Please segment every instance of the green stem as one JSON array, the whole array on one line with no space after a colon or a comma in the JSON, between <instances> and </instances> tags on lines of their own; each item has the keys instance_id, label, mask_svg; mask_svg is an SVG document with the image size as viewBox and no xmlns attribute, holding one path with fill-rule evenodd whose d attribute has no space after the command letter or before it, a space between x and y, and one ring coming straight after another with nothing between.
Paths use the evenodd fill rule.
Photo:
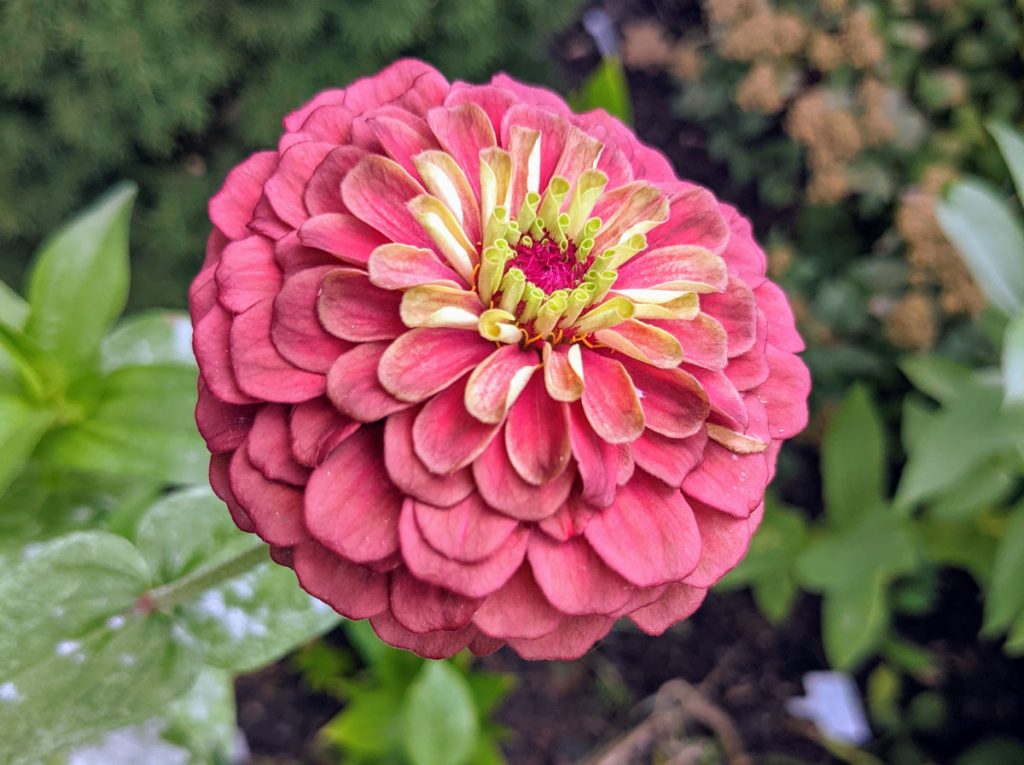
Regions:
<instances>
[{"instance_id":1,"label":"green stem","mask_svg":"<svg viewBox=\"0 0 1024 765\"><path fill-rule=\"evenodd\" d=\"M143 598L150 610L168 610L225 581L247 571L268 560L267 546L260 540L254 539L252 545L246 547L227 559L201 566L180 579L173 581L150 590Z\"/></svg>"}]
</instances>

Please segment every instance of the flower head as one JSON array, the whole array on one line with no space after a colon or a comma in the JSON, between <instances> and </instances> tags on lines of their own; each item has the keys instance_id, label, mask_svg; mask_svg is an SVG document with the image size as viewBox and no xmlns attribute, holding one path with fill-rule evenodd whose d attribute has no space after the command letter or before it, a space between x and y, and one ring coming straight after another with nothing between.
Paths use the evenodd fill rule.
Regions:
<instances>
[{"instance_id":1,"label":"flower head","mask_svg":"<svg viewBox=\"0 0 1024 765\"><path fill-rule=\"evenodd\" d=\"M468 647L481 654L507 643L524 657L579 657L622 616L654 635L696 610L707 588L740 560L759 519L780 442L804 428L809 381L788 303L765 275L765 259L745 220L705 189L677 179L667 161L603 111L575 116L555 94L498 75L488 85L451 84L423 62L402 61L345 89L324 92L288 117L278 149L254 155L233 170L209 207L214 226L204 267L192 285L191 305L201 377L197 421L212 453L211 482L240 527L266 539L276 560L294 569L302 586L349 618L368 618L384 641L436 658Z\"/></svg>"}]
</instances>

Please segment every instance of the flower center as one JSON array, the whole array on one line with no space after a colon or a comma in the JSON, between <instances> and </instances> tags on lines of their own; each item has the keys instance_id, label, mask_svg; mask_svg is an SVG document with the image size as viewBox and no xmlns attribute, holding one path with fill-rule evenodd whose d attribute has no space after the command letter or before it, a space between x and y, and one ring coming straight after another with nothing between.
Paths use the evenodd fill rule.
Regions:
<instances>
[{"instance_id":1,"label":"flower center","mask_svg":"<svg viewBox=\"0 0 1024 765\"><path fill-rule=\"evenodd\" d=\"M508 265L522 271L527 281L537 286L547 294L563 289L571 290L579 285L594 259L593 253L583 259L577 258L577 247L574 241L568 239L563 247L546 233L540 241L534 241L528 237L521 239L513 249L515 254Z\"/></svg>"}]
</instances>

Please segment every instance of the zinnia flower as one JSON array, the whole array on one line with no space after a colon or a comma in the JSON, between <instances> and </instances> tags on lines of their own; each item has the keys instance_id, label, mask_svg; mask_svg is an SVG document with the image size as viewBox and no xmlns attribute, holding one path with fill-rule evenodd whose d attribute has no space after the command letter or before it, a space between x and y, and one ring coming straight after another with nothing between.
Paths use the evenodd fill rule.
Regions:
<instances>
[{"instance_id":1,"label":"zinnia flower","mask_svg":"<svg viewBox=\"0 0 1024 765\"><path fill-rule=\"evenodd\" d=\"M765 260L747 221L705 189L677 179L666 159L601 110L577 116L553 93L498 75L488 85L452 84L425 63L404 60L343 90L327 90L285 118L279 149L254 155L233 170L209 207L213 225L204 266L190 290L195 349L201 372L197 421L212 453L210 480L241 528L264 538L277 562L294 568L301 586L351 619L369 618L382 640L432 658L508 645L527 658L577 658L624 616L652 635L693 613L709 587L740 560L758 523L780 443L805 427L809 376L795 353L803 348L784 294L765 277Z\"/></svg>"}]
</instances>

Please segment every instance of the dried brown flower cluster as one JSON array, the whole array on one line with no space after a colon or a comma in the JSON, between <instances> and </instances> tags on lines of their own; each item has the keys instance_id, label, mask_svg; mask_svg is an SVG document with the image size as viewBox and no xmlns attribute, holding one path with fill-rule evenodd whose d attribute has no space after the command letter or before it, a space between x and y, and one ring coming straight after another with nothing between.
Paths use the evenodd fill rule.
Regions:
<instances>
[{"instance_id":1,"label":"dried brown flower cluster","mask_svg":"<svg viewBox=\"0 0 1024 765\"><path fill-rule=\"evenodd\" d=\"M938 326L932 301L925 293L917 291L911 291L895 304L886 317L884 327L886 337L897 347L909 350L922 351L930 350L934 345L937 336Z\"/></svg>"},{"instance_id":2,"label":"dried brown flower cluster","mask_svg":"<svg viewBox=\"0 0 1024 765\"><path fill-rule=\"evenodd\" d=\"M664 26L652 19L631 22L624 27L623 32L622 55L623 61L628 68L640 70L667 70L683 82L692 82L700 78L704 68L704 60L700 52L700 44L693 40L685 39L675 41Z\"/></svg>"}]
</instances>

